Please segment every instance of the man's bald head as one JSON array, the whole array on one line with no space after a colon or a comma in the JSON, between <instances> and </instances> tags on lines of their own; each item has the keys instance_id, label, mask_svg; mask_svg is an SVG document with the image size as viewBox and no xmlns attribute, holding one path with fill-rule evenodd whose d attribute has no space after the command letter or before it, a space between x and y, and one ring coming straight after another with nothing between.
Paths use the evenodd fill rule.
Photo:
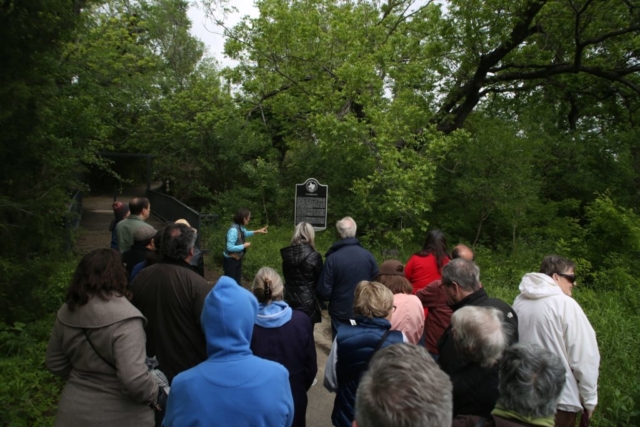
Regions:
<instances>
[{"instance_id":1,"label":"man's bald head","mask_svg":"<svg viewBox=\"0 0 640 427\"><path fill-rule=\"evenodd\" d=\"M455 247L452 251L451 256L452 259L461 258L470 261L475 261L475 255L471 248L465 245L461 244Z\"/></svg>"}]
</instances>

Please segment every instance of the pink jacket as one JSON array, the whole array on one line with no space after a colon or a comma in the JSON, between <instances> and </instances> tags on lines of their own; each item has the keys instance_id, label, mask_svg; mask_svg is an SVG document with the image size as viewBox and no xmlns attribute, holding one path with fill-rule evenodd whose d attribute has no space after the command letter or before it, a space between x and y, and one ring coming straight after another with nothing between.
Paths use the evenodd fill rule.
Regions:
<instances>
[{"instance_id":1,"label":"pink jacket","mask_svg":"<svg viewBox=\"0 0 640 427\"><path fill-rule=\"evenodd\" d=\"M394 305L396 308L392 315L391 322L391 329L401 331L404 333L410 343L417 344L423 334L425 317L422 305L420 301L415 295L401 294L394 294Z\"/></svg>"}]
</instances>

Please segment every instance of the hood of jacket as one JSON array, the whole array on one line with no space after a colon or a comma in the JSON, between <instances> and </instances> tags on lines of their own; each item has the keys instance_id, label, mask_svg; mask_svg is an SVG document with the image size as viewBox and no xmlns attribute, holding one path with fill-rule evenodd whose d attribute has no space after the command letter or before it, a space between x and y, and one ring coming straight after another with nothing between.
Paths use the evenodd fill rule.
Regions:
<instances>
[{"instance_id":1,"label":"hood of jacket","mask_svg":"<svg viewBox=\"0 0 640 427\"><path fill-rule=\"evenodd\" d=\"M359 241L357 238L353 237L348 237L335 242L327 252L325 256L326 257L336 252L344 247L354 245L361 246Z\"/></svg>"},{"instance_id":2,"label":"hood of jacket","mask_svg":"<svg viewBox=\"0 0 640 427\"><path fill-rule=\"evenodd\" d=\"M207 352L209 358L220 358L232 356L242 357L251 355L250 344L254 325L258 311L258 301L249 291L238 285L231 277L222 276L206 297L201 317L201 324L206 338Z\"/></svg>"},{"instance_id":3,"label":"hood of jacket","mask_svg":"<svg viewBox=\"0 0 640 427\"><path fill-rule=\"evenodd\" d=\"M524 275L519 286L519 289L522 296L531 299L538 299L556 295L563 295L562 289L557 284L550 276L542 273L529 273Z\"/></svg>"},{"instance_id":4,"label":"hood of jacket","mask_svg":"<svg viewBox=\"0 0 640 427\"><path fill-rule=\"evenodd\" d=\"M284 261L290 264L295 267L299 267L314 250L309 244L301 244L299 245L291 246L281 249L281 255Z\"/></svg>"},{"instance_id":5,"label":"hood of jacket","mask_svg":"<svg viewBox=\"0 0 640 427\"><path fill-rule=\"evenodd\" d=\"M266 328L277 328L287 323L292 317L292 309L285 301L274 301L269 304L260 304L258 314L255 323L257 325Z\"/></svg>"},{"instance_id":6,"label":"hood of jacket","mask_svg":"<svg viewBox=\"0 0 640 427\"><path fill-rule=\"evenodd\" d=\"M66 302L58 311L57 316L61 323L71 327L80 328L98 328L105 327L130 318L141 318L146 326L147 321L140 311L130 303L130 302L125 296L111 295L107 296L105 300L95 294L91 296L86 304L75 308L75 311L70 311Z\"/></svg>"}]
</instances>

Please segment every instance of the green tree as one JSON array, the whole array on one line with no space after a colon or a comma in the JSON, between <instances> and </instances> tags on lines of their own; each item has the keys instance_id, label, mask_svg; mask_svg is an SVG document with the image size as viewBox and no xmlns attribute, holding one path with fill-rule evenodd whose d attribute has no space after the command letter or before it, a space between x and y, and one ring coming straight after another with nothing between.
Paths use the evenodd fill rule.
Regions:
<instances>
[{"instance_id":1,"label":"green tree","mask_svg":"<svg viewBox=\"0 0 640 427\"><path fill-rule=\"evenodd\" d=\"M226 28L226 53L241 64L227 74L233 83L242 84L236 99L249 121L262 122L275 148L283 154L282 159L304 157L304 153L288 155L288 150L309 150L328 159L348 159L345 167L330 169L331 163L313 162L318 169L310 175L350 183L340 187L340 194L352 193L361 214L371 218L370 224L384 230L403 229L408 222L411 227L425 229L424 217L434 199L432 192L436 168L445 153L465 139L454 133L464 127L478 108L504 120L516 145L533 140L518 136L521 129L515 114L523 115L531 105L554 107L558 117L545 124L555 131L576 132L572 138L583 141L594 125L607 126L614 120L610 110L634 112L637 104L637 9L619 1L581 2L523 0L515 2L496 1L449 2L446 9L432 2L417 6L407 1L392 1L382 4L362 2L263 0L256 3L261 15L245 19L233 28ZM537 199L540 178L538 169L519 173L524 181L498 195L487 196L486 200L509 224L512 245L529 208L529 201ZM531 156L527 168L534 168L544 156ZM514 171L515 165L504 169L502 177ZM211 8L212 17L224 10ZM545 153L557 154L545 146ZM486 208L479 218L488 215Z\"/></svg>"}]
</instances>

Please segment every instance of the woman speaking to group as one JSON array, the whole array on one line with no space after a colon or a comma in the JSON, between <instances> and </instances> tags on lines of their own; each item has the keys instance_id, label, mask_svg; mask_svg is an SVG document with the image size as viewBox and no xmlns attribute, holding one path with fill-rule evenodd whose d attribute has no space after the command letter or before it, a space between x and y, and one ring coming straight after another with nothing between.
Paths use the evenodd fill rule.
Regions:
<instances>
[{"instance_id":1,"label":"woman speaking to group","mask_svg":"<svg viewBox=\"0 0 640 427\"><path fill-rule=\"evenodd\" d=\"M224 275L233 278L238 284L242 285L241 281L242 273L242 261L247 249L252 243L246 242L246 238L253 236L255 234L267 234L267 226L255 231L250 231L245 228L249 223L251 219L251 212L246 208L240 208L234 216L234 222L227 233L226 243L226 247L223 253L224 258L223 265Z\"/></svg>"}]
</instances>

